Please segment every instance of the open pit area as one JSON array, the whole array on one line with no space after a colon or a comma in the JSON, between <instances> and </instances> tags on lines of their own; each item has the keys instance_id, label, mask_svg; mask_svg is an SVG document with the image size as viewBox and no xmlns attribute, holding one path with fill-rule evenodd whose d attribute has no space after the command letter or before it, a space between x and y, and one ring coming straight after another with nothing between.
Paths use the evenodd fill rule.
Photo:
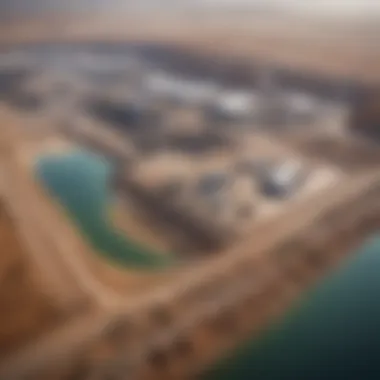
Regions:
<instances>
[{"instance_id":1,"label":"open pit area","mask_svg":"<svg viewBox=\"0 0 380 380\"><path fill-rule=\"evenodd\" d=\"M49 336L35 356L28 351L10 363L0 376L38 366L30 358L40 358L39 370L43 370L44 354L73 356L69 367L82 368L82 359L96 373L116 364L136 362L136 379L176 378L202 370L234 347L272 315L284 310L290 301L315 279L333 266L379 226L379 147L377 141L353 134L348 122L359 100L372 94L372 88L339 75L332 82L331 77L287 67L239 55L214 55L188 41L180 48L174 43L65 41L58 43L31 43L0 52L0 118L5 127L1 134L3 161L7 173L5 197L17 218L19 229L28 232L25 246L31 246L29 238L34 237L34 259L51 263L58 270L53 288L61 290L57 298L81 294L95 310L102 310L99 320L84 308L85 322L70 328L62 346ZM122 325L115 329L119 340L108 329L113 320ZM236 330L230 319L241 318L241 331ZM126 337L126 324L134 330Z\"/></svg>"},{"instance_id":2,"label":"open pit area","mask_svg":"<svg viewBox=\"0 0 380 380\"><path fill-rule=\"evenodd\" d=\"M373 168L380 163L378 147L354 136L348 128L349 119L357 98L365 94L366 88L342 80L333 84L329 80L253 62L250 70L239 70L239 61L219 60L217 64L204 54L168 45L113 43L62 43L56 45L40 44L2 53L4 63L0 73L1 99L7 109L15 111L25 119L24 148L19 150L20 160L33 172L40 158L60 156L62 162L79 151L88 153L95 159L106 164L104 183L93 185L107 189L107 224L138 242L186 261L226 249L250 232L256 226L271 220L300 203L323 196L353 173ZM96 170L88 160L86 172ZM71 182L71 186L88 186Z\"/></svg>"}]
</instances>

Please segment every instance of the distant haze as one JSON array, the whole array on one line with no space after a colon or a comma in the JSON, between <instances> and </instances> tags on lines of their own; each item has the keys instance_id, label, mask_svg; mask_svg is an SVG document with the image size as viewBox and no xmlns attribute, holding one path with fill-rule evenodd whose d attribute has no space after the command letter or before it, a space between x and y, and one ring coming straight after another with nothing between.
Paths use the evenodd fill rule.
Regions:
<instances>
[{"instance_id":1,"label":"distant haze","mask_svg":"<svg viewBox=\"0 0 380 380\"><path fill-rule=\"evenodd\" d=\"M378 17L380 20L380 1L376 0L0 0L0 11L4 16L4 12L8 13L27 13L44 11L61 11L104 10L127 10L131 8L160 9L187 7L212 8L227 8L252 7L269 8L286 11L309 13L318 15L352 17L350 16L363 17L368 16L371 18Z\"/></svg>"}]
</instances>

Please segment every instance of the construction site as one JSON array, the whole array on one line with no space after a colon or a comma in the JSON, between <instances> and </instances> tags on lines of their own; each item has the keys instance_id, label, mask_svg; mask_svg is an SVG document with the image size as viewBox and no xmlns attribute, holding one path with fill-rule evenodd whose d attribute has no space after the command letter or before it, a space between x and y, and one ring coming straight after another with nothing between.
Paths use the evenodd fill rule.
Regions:
<instances>
[{"instance_id":1,"label":"construction site","mask_svg":"<svg viewBox=\"0 0 380 380\"><path fill-rule=\"evenodd\" d=\"M183 34L180 41L171 41L163 36L147 43L135 34L110 42L83 37L78 27L78 37L66 36L53 43L38 36L38 29L31 41L21 33L0 50L0 148L1 178L0 239L10 254L3 255L0 276L1 288L0 303L12 308L0 323L0 379L180 379L196 377L289 309L300 294L334 268L380 228L380 204L379 93L376 83L357 72L353 78L338 73L332 56L331 69L287 64L276 55L269 64L257 53L245 58L231 50L208 52Z\"/></svg>"}]
</instances>

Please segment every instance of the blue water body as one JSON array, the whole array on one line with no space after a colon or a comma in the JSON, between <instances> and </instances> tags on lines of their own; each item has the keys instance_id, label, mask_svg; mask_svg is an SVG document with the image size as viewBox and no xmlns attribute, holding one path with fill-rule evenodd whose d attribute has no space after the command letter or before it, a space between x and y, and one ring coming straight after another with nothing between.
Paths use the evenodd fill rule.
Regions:
<instances>
[{"instance_id":1,"label":"blue water body","mask_svg":"<svg viewBox=\"0 0 380 380\"><path fill-rule=\"evenodd\" d=\"M109 206L112 195L109 185L113 170L112 166L103 158L87 152L81 150L65 155L45 155L36 162L36 175L53 197L57 199L65 208L75 224L79 227L85 237L95 250L99 252L112 261L121 265L137 268L153 269L165 267L171 264L172 260L169 255L154 252L136 243L115 228L108 216Z\"/></svg>"},{"instance_id":2,"label":"blue water body","mask_svg":"<svg viewBox=\"0 0 380 380\"><path fill-rule=\"evenodd\" d=\"M324 380L332 379L361 380L380 379L380 237L373 238L351 259L342 266L338 272L331 275L317 287L306 295L282 321L258 338L242 346L230 356L224 359L203 377L208 380L240 379L277 380Z\"/></svg>"}]
</instances>

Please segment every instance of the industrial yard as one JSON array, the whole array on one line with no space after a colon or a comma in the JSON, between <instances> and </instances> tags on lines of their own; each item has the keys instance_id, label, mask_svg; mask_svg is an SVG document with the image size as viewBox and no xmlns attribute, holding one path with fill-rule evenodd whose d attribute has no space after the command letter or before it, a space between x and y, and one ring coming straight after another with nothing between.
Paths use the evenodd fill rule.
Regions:
<instances>
[{"instance_id":1,"label":"industrial yard","mask_svg":"<svg viewBox=\"0 0 380 380\"><path fill-rule=\"evenodd\" d=\"M81 149L103 158L111 167L112 173L106 184L118 212L110 212L111 221L133 239L159 247L188 259L227 248L255 226L277 216L298 203L321 196L342 181L353 169L325 157L323 153L317 154L310 147L314 141L326 140L338 147L347 145L351 135L347 127L352 105L353 87L348 94L347 85L341 84L342 90L313 86L313 77L303 83L285 73L270 67L257 67L254 78L244 84L225 74L222 80L210 74L210 64L203 57L196 62L194 57L182 67L180 52L125 44L114 44L110 52L104 53L101 46L90 44L83 47L63 44L52 49L47 45L28 50L22 61L10 52L8 57L11 73L5 67L1 73L4 83L2 97L7 107L35 120L24 133L30 137L22 151L27 166L46 154L63 155ZM131 213L141 226L137 228L129 220Z\"/></svg>"}]
</instances>

